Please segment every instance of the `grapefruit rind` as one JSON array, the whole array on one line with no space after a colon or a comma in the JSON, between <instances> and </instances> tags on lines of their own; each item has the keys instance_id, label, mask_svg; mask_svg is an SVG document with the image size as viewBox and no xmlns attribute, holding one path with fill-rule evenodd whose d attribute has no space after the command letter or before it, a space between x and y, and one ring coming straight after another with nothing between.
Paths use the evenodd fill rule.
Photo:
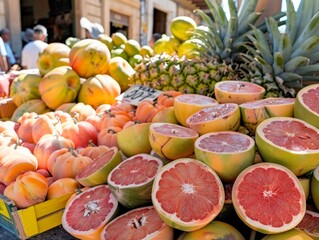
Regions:
<instances>
[{"instance_id":1,"label":"grapefruit rind","mask_svg":"<svg viewBox=\"0 0 319 240\"><path fill-rule=\"evenodd\" d=\"M298 138L298 141L303 141L306 146L308 146L310 142L316 147L315 143L319 137L319 129L318 129L304 121L299 119L287 117L273 117L263 121L257 126L255 138L258 151L263 161L277 163L282 165L290 169L296 176L300 176L316 168L319 164L319 148L312 150L290 150L284 147L279 146L267 139L263 130L267 127L273 122L280 122L288 129L280 130L276 128L272 131L281 142L285 144L285 140L292 136ZM289 129L288 124L294 122L301 123L303 127L302 131L296 132L291 132L296 129ZM307 133L307 128L309 131L316 132L316 136L310 138L310 134Z\"/></svg>"},{"instance_id":2,"label":"grapefruit rind","mask_svg":"<svg viewBox=\"0 0 319 240\"><path fill-rule=\"evenodd\" d=\"M251 133L255 134L256 128L260 122L268 118L273 117L293 117L294 113L295 98L268 98L247 102L239 105L240 110L241 114L241 120L244 125Z\"/></svg>"},{"instance_id":3,"label":"grapefruit rind","mask_svg":"<svg viewBox=\"0 0 319 240\"><path fill-rule=\"evenodd\" d=\"M223 207L225 199L225 194L222 182L214 170L209 167L205 164L195 159L189 158L181 158L168 163L164 166L162 168L156 176L154 180L152 191L152 203L159 215L167 225L179 230L189 232L197 230L205 226L211 222L221 211ZM211 175L216 182L212 183L218 187L215 189L208 189L206 186L205 191L213 191L218 199L218 203L214 206L212 210L203 209L203 211L198 214L207 215L203 218L198 220L194 219L187 222L182 220L181 218L177 216L176 212L173 214L169 213L162 207L164 203L161 204L157 198L157 194L160 190L159 184L166 178L177 179L177 181L181 181L185 180L179 188L180 192L170 188L169 192L170 191L175 191L175 193L171 196L177 197L185 193L182 185L186 184L187 185L193 183L187 183L188 178L187 180L182 178L188 174L184 172L179 174L174 172L174 170L178 164L182 164L188 165L190 174L196 174L195 164L200 170L204 171L208 174L204 176L206 176ZM186 203L183 206L183 202L178 200L178 209L192 208L194 204L190 203ZM198 176L195 188L200 185L201 187L207 183L201 181L202 176ZM202 199L206 203L212 203L212 199ZM167 199L167 204L171 206L171 199ZM195 198L200 197L198 196L194 195L194 199ZM202 198L205 196L200 196Z\"/></svg>"},{"instance_id":4,"label":"grapefruit rind","mask_svg":"<svg viewBox=\"0 0 319 240\"><path fill-rule=\"evenodd\" d=\"M261 86L254 83L242 81L234 80L235 81L230 80L228 81L221 81L216 83L214 87L214 92L216 100L220 103L232 103L241 104L247 102L261 99L264 97L266 90Z\"/></svg>"},{"instance_id":5,"label":"grapefruit rind","mask_svg":"<svg viewBox=\"0 0 319 240\"><path fill-rule=\"evenodd\" d=\"M303 120L312 125L318 128L319 128L319 113L318 113L314 111L308 106L304 103L303 99L303 95L311 90L318 92L315 94L319 95L319 84L313 84L303 88L297 93L295 106L294 109L294 117ZM316 99L312 99L312 101L316 102Z\"/></svg>"},{"instance_id":6,"label":"grapefruit rind","mask_svg":"<svg viewBox=\"0 0 319 240\"><path fill-rule=\"evenodd\" d=\"M315 206L318 211L319 207L319 166L317 166L314 170L312 175L311 177L310 190L312 199Z\"/></svg>"},{"instance_id":7,"label":"grapefruit rind","mask_svg":"<svg viewBox=\"0 0 319 240\"><path fill-rule=\"evenodd\" d=\"M116 166L122 162L122 156L117 147L111 147L108 151L104 152L100 155L77 175L75 179L83 186L89 186L87 187L96 186L101 184L105 184L107 182L107 178L109 174ZM104 163L99 169L94 171L89 174L87 174L88 169L94 168L94 166L100 161L104 161ZM104 157L110 154L110 150L114 152L112 156L105 163ZM85 170L86 173L85 176L82 176Z\"/></svg>"},{"instance_id":8,"label":"grapefruit rind","mask_svg":"<svg viewBox=\"0 0 319 240\"><path fill-rule=\"evenodd\" d=\"M117 142L118 146L121 151L126 157L130 157L141 153L150 153L152 149L150 145L148 137L149 133L149 129L150 123L142 123L138 124L135 124L127 128L123 129L116 134Z\"/></svg>"},{"instance_id":9,"label":"grapefruit rind","mask_svg":"<svg viewBox=\"0 0 319 240\"><path fill-rule=\"evenodd\" d=\"M149 141L153 151L159 156L165 159L170 160L174 160L180 158L189 157L194 154L194 144L199 135L196 131L179 125L168 123L151 123L149 131ZM183 136L180 135L183 134Z\"/></svg>"},{"instance_id":10,"label":"grapefruit rind","mask_svg":"<svg viewBox=\"0 0 319 240\"><path fill-rule=\"evenodd\" d=\"M148 154L138 154L126 159L112 170L109 175L107 181L109 186L112 193L118 201L120 203L127 208L134 208L144 206L148 204L152 203L151 198L152 187L155 176L149 176L149 170L142 173L146 178L148 176L147 181L138 184L122 185L113 181L112 178L115 174L121 174L125 175L126 180L127 179L131 178L131 172L132 174L132 178L135 174L136 170L132 169L127 169L131 171L129 173L125 173L125 168L121 166L128 164L128 161L136 162L136 159L141 158L146 161L156 161L158 169L156 174L163 165L162 160ZM139 163L134 164L138 165ZM142 168L143 166L138 167Z\"/></svg>"},{"instance_id":11,"label":"grapefruit rind","mask_svg":"<svg viewBox=\"0 0 319 240\"><path fill-rule=\"evenodd\" d=\"M112 194L108 186L106 185L100 185L86 189L77 195L74 195L72 199L68 201L63 212L62 217L62 225L65 230L70 234L75 237L81 239L99 239L101 232L106 224L116 216L118 215L119 209L118 202ZM75 229L68 221L70 217L74 221L73 225L79 225L80 227L89 228L91 227L91 229L87 230L86 229L82 230ZM92 229L92 217L94 219L99 219L100 221L96 227ZM109 211L100 211L102 206L103 202L110 207ZM101 190L103 194L94 194L95 190L100 193ZM72 216L68 216L70 212L75 212Z\"/></svg>"},{"instance_id":12,"label":"grapefruit rind","mask_svg":"<svg viewBox=\"0 0 319 240\"><path fill-rule=\"evenodd\" d=\"M260 240L282 240L286 239L297 240L313 240L313 238L308 235L304 232L298 229L291 229L291 230L281 233L275 234L271 234L264 237Z\"/></svg>"},{"instance_id":13,"label":"grapefruit rind","mask_svg":"<svg viewBox=\"0 0 319 240\"><path fill-rule=\"evenodd\" d=\"M204 108L213 106L218 104L218 102L213 98L207 96L196 94L183 94L174 98L174 112L177 120L181 125L186 126L187 126L186 121L187 118L196 112Z\"/></svg>"},{"instance_id":14,"label":"grapefruit rind","mask_svg":"<svg viewBox=\"0 0 319 240\"><path fill-rule=\"evenodd\" d=\"M202 109L188 117L186 121L186 125L190 128L197 132L201 135L211 132L224 131L230 130L231 131L235 131L239 128L240 124L240 112L238 104L232 103L227 103L223 104L218 104L214 106Z\"/></svg>"},{"instance_id":15,"label":"grapefruit rind","mask_svg":"<svg viewBox=\"0 0 319 240\"><path fill-rule=\"evenodd\" d=\"M225 222L214 220L213 221L204 227L200 229L190 232L183 232L177 239L177 240L181 240L212 239L226 239L239 240L243 240L245 239L241 233L235 228L231 225Z\"/></svg>"},{"instance_id":16,"label":"grapefruit rind","mask_svg":"<svg viewBox=\"0 0 319 240\"><path fill-rule=\"evenodd\" d=\"M216 172L223 182L233 182L237 177L241 171L250 166L254 163L255 157L255 141L250 137L242 133L230 131L222 131L218 132L214 132L205 134L199 137L195 142L195 158L203 162L213 169ZM249 145L244 149L235 150L232 152L224 152L209 150L209 146L205 149L199 145L203 141L214 144L214 136L218 135L225 136L225 140L221 142L215 139L216 146L221 145L220 149L226 146L231 144L231 148L234 149L237 144L239 148L245 142L249 142ZM227 143L231 138L237 143L231 142Z\"/></svg>"},{"instance_id":17,"label":"grapefruit rind","mask_svg":"<svg viewBox=\"0 0 319 240\"><path fill-rule=\"evenodd\" d=\"M263 163L258 163L251 166L242 171L236 179L233 185L232 192L232 200L234 208L237 214L242 221L253 230L266 234L270 234L281 233L293 229L300 223L306 212L306 200L304 191L301 184L296 176L287 168L279 164L262 162ZM251 203L259 201L257 199L253 200L252 192L254 195L258 194L257 189L261 186L264 191L259 193L260 197L266 198L265 194L272 194L268 192L272 190L271 187L276 188L275 194L280 193L281 190L277 187L287 188L283 182L278 183L274 185L277 176L274 174L267 179L263 176L265 183L258 182L264 185L260 186L256 186L245 179L248 176L253 179L254 173L258 168L267 170L272 169L279 170L285 174L292 180L289 184L289 192L283 189L281 193L285 192L285 196L281 198L277 197L274 201L268 202L264 204L262 202L258 202L261 208L265 208L269 207L272 209L258 209L259 212L254 216L255 220L248 216L241 202L240 202L238 194L242 185L245 184L251 188L252 193L245 192L246 196L249 196L250 200L250 205L245 207L250 207ZM291 221L278 227L264 224L259 221L258 217L266 217L259 213L263 212L271 214L280 214L280 211L284 209L288 201L291 203L290 199L287 199L292 195L288 195L293 191L294 188L300 193L299 208L299 213L294 215L290 212L285 213L292 217ZM276 200L283 201L274 205ZM290 186L292 182L295 186ZM255 208L251 211L257 210ZM249 214L253 214L250 211ZM279 176L277 180L279 180ZM248 202L246 202L247 206Z\"/></svg>"},{"instance_id":18,"label":"grapefruit rind","mask_svg":"<svg viewBox=\"0 0 319 240\"><path fill-rule=\"evenodd\" d=\"M173 240L173 229L162 221L156 212L153 206L147 206L133 209L119 216L108 223L103 229L100 236L100 239L136 239L138 235L142 239L154 239ZM156 229L157 224L160 224L161 220L162 222L159 228ZM113 228L113 232L111 228ZM119 231L121 232L114 232Z\"/></svg>"}]
</instances>

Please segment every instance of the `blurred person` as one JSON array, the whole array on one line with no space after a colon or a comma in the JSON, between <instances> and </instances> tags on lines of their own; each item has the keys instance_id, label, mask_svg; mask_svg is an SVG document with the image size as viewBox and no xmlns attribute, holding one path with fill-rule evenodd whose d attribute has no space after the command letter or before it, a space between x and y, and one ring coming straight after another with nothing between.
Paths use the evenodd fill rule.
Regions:
<instances>
[{"instance_id":1,"label":"blurred person","mask_svg":"<svg viewBox=\"0 0 319 240\"><path fill-rule=\"evenodd\" d=\"M162 34L158 33L153 33L149 42L149 46L153 48L156 41L160 39L162 36Z\"/></svg>"},{"instance_id":2,"label":"blurred person","mask_svg":"<svg viewBox=\"0 0 319 240\"><path fill-rule=\"evenodd\" d=\"M33 29L29 28L28 27L25 31L21 32L22 45L23 47L28 43L34 40L34 33Z\"/></svg>"},{"instance_id":3,"label":"blurred person","mask_svg":"<svg viewBox=\"0 0 319 240\"><path fill-rule=\"evenodd\" d=\"M80 24L83 29L85 29L85 37L89 39L97 39L100 34L104 33L104 29L103 26L97 23L93 23L86 18L87 17L82 17L80 20Z\"/></svg>"},{"instance_id":4,"label":"blurred person","mask_svg":"<svg viewBox=\"0 0 319 240\"><path fill-rule=\"evenodd\" d=\"M0 71L5 72L8 70L7 55L7 54L4 43L2 38L0 36Z\"/></svg>"},{"instance_id":5,"label":"blurred person","mask_svg":"<svg viewBox=\"0 0 319 240\"><path fill-rule=\"evenodd\" d=\"M0 32L0 36L3 40L6 50L7 54L7 58L8 66L9 69L16 63L16 59L11 47L10 42L11 34L9 29L7 28L3 28Z\"/></svg>"},{"instance_id":6,"label":"blurred person","mask_svg":"<svg viewBox=\"0 0 319 240\"><path fill-rule=\"evenodd\" d=\"M37 25L33 28L34 32L34 41L32 41L25 45L23 49L22 48L21 60L21 64L23 69L33 69L38 68L37 63L38 57L48 45L46 42L47 36L47 28L42 25Z\"/></svg>"}]
</instances>

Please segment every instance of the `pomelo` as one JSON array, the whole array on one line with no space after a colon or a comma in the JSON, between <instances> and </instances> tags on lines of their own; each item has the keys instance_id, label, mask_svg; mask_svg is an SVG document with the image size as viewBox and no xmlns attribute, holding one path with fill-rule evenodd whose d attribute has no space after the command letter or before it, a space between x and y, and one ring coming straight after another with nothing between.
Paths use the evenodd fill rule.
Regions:
<instances>
[{"instance_id":1,"label":"pomelo","mask_svg":"<svg viewBox=\"0 0 319 240\"><path fill-rule=\"evenodd\" d=\"M286 239L297 240L312 240L314 239L302 231L297 229L291 229L291 230L281 233L275 234L271 234L266 236L261 239L264 240L282 240Z\"/></svg>"},{"instance_id":2,"label":"pomelo","mask_svg":"<svg viewBox=\"0 0 319 240\"><path fill-rule=\"evenodd\" d=\"M298 224L296 228L301 230L308 234L308 235L312 237L312 239L318 240L319 238L319 213L309 210L307 210L304 217L303 217L302 221Z\"/></svg>"},{"instance_id":3,"label":"pomelo","mask_svg":"<svg viewBox=\"0 0 319 240\"><path fill-rule=\"evenodd\" d=\"M193 31L196 29L197 25L197 24L194 19L191 18L187 16L178 16L174 18L173 18L171 22L170 29L172 33L178 40L183 41L188 40L192 35L193 37Z\"/></svg>"},{"instance_id":4,"label":"pomelo","mask_svg":"<svg viewBox=\"0 0 319 240\"><path fill-rule=\"evenodd\" d=\"M311 196L314 204L317 210L319 211L319 166L317 166L313 171L312 173L310 187Z\"/></svg>"},{"instance_id":5,"label":"pomelo","mask_svg":"<svg viewBox=\"0 0 319 240\"><path fill-rule=\"evenodd\" d=\"M121 151L126 157L130 157L137 154L144 153L148 154L151 152L152 148L150 144L149 137L149 128L151 123L139 123L123 129L116 134L117 142L118 146Z\"/></svg>"},{"instance_id":6,"label":"pomelo","mask_svg":"<svg viewBox=\"0 0 319 240\"><path fill-rule=\"evenodd\" d=\"M139 43L139 42L134 39L128 39L126 43L125 42L125 46L124 49L128 56L131 57L137 54L139 54L141 47Z\"/></svg>"},{"instance_id":7,"label":"pomelo","mask_svg":"<svg viewBox=\"0 0 319 240\"><path fill-rule=\"evenodd\" d=\"M174 107L172 105L171 107L167 107L162 110L161 110L155 114L152 120L152 122L158 122L167 123L178 124L178 122L175 115L174 111Z\"/></svg>"},{"instance_id":8,"label":"pomelo","mask_svg":"<svg viewBox=\"0 0 319 240\"><path fill-rule=\"evenodd\" d=\"M111 35L111 36L113 44L117 47L119 47L121 45L126 43L127 42L127 38L123 33L119 32L116 32Z\"/></svg>"},{"instance_id":9,"label":"pomelo","mask_svg":"<svg viewBox=\"0 0 319 240\"><path fill-rule=\"evenodd\" d=\"M271 117L294 117L294 110L295 98L267 98L248 102L239 105L243 125L253 134L255 134L255 131L258 124L264 120Z\"/></svg>"},{"instance_id":10,"label":"pomelo","mask_svg":"<svg viewBox=\"0 0 319 240\"><path fill-rule=\"evenodd\" d=\"M183 95L176 96L174 100L174 110L176 118L181 125L186 126L186 119L193 114L198 111L204 108L213 106L218 104L218 102L213 98L198 94L181 94Z\"/></svg>"},{"instance_id":11,"label":"pomelo","mask_svg":"<svg viewBox=\"0 0 319 240\"><path fill-rule=\"evenodd\" d=\"M111 37L106 34L102 33L104 34L100 34L97 39L98 40L105 44L108 48L110 52L113 48L113 41Z\"/></svg>"},{"instance_id":12,"label":"pomelo","mask_svg":"<svg viewBox=\"0 0 319 240\"><path fill-rule=\"evenodd\" d=\"M205 164L195 159L189 158L181 158L167 164L159 171L154 180L152 192L152 199L153 205L160 216L166 224L176 229L189 232L197 230L207 225L219 214L223 207L225 196L224 189L221 181L216 172Z\"/></svg>"},{"instance_id":13,"label":"pomelo","mask_svg":"<svg viewBox=\"0 0 319 240\"><path fill-rule=\"evenodd\" d=\"M300 223L306 211L306 201L305 194L300 182L293 172L281 165L274 163L267 163L263 162L252 165L241 172L234 182L232 190L232 200L236 212L242 221L253 230L266 234L270 234L281 233L292 229Z\"/></svg>"},{"instance_id":14,"label":"pomelo","mask_svg":"<svg viewBox=\"0 0 319 240\"><path fill-rule=\"evenodd\" d=\"M162 37L155 42L154 45L153 49L155 54L161 54L165 52L166 53L170 55L175 54L177 51L180 44L179 40L178 40L174 37L163 34Z\"/></svg>"},{"instance_id":15,"label":"pomelo","mask_svg":"<svg viewBox=\"0 0 319 240\"><path fill-rule=\"evenodd\" d=\"M319 128L319 84L313 84L303 88L297 93L295 106L294 111L294 116L311 124L318 128Z\"/></svg>"},{"instance_id":16,"label":"pomelo","mask_svg":"<svg viewBox=\"0 0 319 240\"><path fill-rule=\"evenodd\" d=\"M173 228L164 223L155 210L153 206L149 206L145 207L142 207L131 210L119 216L113 220L105 226L101 233L100 240L114 239L152 239L173 240Z\"/></svg>"},{"instance_id":17,"label":"pomelo","mask_svg":"<svg viewBox=\"0 0 319 240\"><path fill-rule=\"evenodd\" d=\"M140 50L140 53L139 54L143 57L149 57L153 56L154 52L153 48L152 48L148 45L143 45Z\"/></svg>"},{"instance_id":18,"label":"pomelo","mask_svg":"<svg viewBox=\"0 0 319 240\"><path fill-rule=\"evenodd\" d=\"M300 177L298 178L302 186L305 193L306 200L307 198L308 200L308 198L310 194L310 184L311 182L309 178L307 177Z\"/></svg>"},{"instance_id":19,"label":"pomelo","mask_svg":"<svg viewBox=\"0 0 319 240\"><path fill-rule=\"evenodd\" d=\"M129 57L123 48L118 47L118 48L113 49L110 51L111 55L111 58L118 57L120 57L126 60L127 62L129 58Z\"/></svg>"},{"instance_id":20,"label":"pomelo","mask_svg":"<svg viewBox=\"0 0 319 240\"><path fill-rule=\"evenodd\" d=\"M184 232L176 239L179 240L193 240L208 239L215 240L220 239L220 240L224 239L239 240L243 240L245 239L241 233L235 228L231 225L225 222L213 220L213 221L204 227L200 229L190 232Z\"/></svg>"},{"instance_id":21,"label":"pomelo","mask_svg":"<svg viewBox=\"0 0 319 240\"><path fill-rule=\"evenodd\" d=\"M229 80L227 81L221 81L216 83L214 87L214 92L216 100L220 103L234 103L241 104L247 102L256 100L261 99L264 97L266 90L261 86L254 83L242 81L238 81L234 80L234 81Z\"/></svg>"},{"instance_id":22,"label":"pomelo","mask_svg":"<svg viewBox=\"0 0 319 240\"><path fill-rule=\"evenodd\" d=\"M195 158L203 162L213 169L214 169L223 182L233 182L242 170L254 163L255 155L255 142L252 138L247 135L238 132L230 131L222 131L220 132L214 132L205 134L199 137L195 142Z\"/></svg>"},{"instance_id":23,"label":"pomelo","mask_svg":"<svg viewBox=\"0 0 319 240\"><path fill-rule=\"evenodd\" d=\"M122 156L118 150L117 147L111 147L109 150L104 152L95 159L81 171L76 175L76 179L81 185L86 186L94 186L102 184L104 184L107 182L107 178L109 174L117 165L121 163L122 159Z\"/></svg>"},{"instance_id":24,"label":"pomelo","mask_svg":"<svg viewBox=\"0 0 319 240\"><path fill-rule=\"evenodd\" d=\"M240 112L238 104L232 103L226 103L224 104L220 104L202 109L196 112L186 119L186 125L190 128L197 132L201 135L211 132L222 131L226 131L228 130L235 131L239 128L240 124Z\"/></svg>"},{"instance_id":25,"label":"pomelo","mask_svg":"<svg viewBox=\"0 0 319 240\"><path fill-rule=\"evenodd\" d=\"M106 185L99 185L94 187L85 189L80 193L78 195L74 195L66 204L65 208L62 215L62 226L68 233L77 238L82 239L93 239L91 240L99 239L101 232L107 223L115 217L118 213L118 202L112 194L109 187Z\"/></svg>"},{"instance_id":26,"label":"pomelo","mask_svg":"<svg viewBox=\"0 0 319 240\"><path fill-rule=\"evenodd\" d=\"M273 117L263 121L257 126L255 138L256 138L256 144L260 155L263 161L278 163L288 168L298 176L300 176L316 168L319 163L319 129L318 129L304 121L295 118L287 117Z\"/></svg>"},{"instance_id":27,"label":"pomelo","mask_svg":"<svg viewBox=\"0 0 319 240\"><path fill-rule=\"evenodd\" d=\"M163 164L162 160L148 154L138 154L126 159L116 167L112 170L108 177L107 181L112 193L119 202L124 206L128 208L133 208L137 207L144 206L151 203L151 194L153 181L156 175L159 171Z\"/></svg>"},{"instance_id":28,"label":"pomelo","mask_svg":"<svg viewBox=\"0 0 319 240\"><path fill-rule=\"evenodd\" d=\"M195 141L198 137L198 133L193 130L179 125L168 123L151 123L149 131L149 138L150 144L155 153L161 157L170 160L174 160L180 158L193 156L194 152L194 145Z\"/></svg>"}]
</instances>

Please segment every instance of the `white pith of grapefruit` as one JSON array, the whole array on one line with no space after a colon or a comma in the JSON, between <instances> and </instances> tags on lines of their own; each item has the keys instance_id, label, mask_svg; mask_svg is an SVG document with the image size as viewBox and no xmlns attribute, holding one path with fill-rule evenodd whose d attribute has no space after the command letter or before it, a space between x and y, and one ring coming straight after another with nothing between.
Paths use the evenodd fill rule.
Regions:
<instances>
[{"instance_id":1,"label":"white pith of grapefruit","mask_svg":"<svg viewBox=\"0 0 319 240\"><path fill-rule=\"evenodd\" d=\"M235 210L238 215L246 225L255 230L265 234L271 234L284 232L294 228L300 223L305 214L306 208L306 200L304 191L297 177L287 168L281 165L273 163L264 163L258 163L247 168L241 172L235 181L232 190L232 199Z\"/></svg>"},{"instance_id":2,"label":"white pith of grapefruit","mask_svg":"<svg viewBox=\"0 0 319 240\"><path fill-rule=\"evenodd\" d=\"M295 173L295 175L300 176L316 168L319 164L319 129L318 129L304 121L299 119L287 117L273 117L263 121L257 126L255 138L258 150L263 161L272 162L280 164L288 168Z\"/></svg>"},{"instance_id":3,"label":"white pith of grapefruit","mask_svg":"<svg viewBox=\"0 0 319 240\"><path fill-rule=\"evenodd\" d=\"M221 211L225 200L225 192L221 181L217 174L209 167L205 164L195 159L187 158L181 158L173 161L165 165L156 176L154 180L152 192L152 199L153 205L158 213L165 223L174 228L187 232L196 230L205 226L213 220Z\"/></svg>"}]
</instances>

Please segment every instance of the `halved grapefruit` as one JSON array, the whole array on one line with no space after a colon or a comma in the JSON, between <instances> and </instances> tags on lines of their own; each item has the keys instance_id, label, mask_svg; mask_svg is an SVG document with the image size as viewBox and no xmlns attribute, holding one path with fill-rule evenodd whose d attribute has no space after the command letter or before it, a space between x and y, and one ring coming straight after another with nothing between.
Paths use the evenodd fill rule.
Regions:
<instances>
[{"instance_id":1,"label":"halved grapefruit","mask_svg":"<svg viewBox=\"0 0 319 240\"><path fill-rule=\"evenodd\" d=\"M296 228L302 230L314 239L319 239L319 213L309 210L307 210L304 217L303 217L302 221L298 224Z\"/></svg>"},{"instance_id":2,"label":"halved grapefruit","mask_svg":"<svg viewBox=\"0 0 319 240\"><path fill-rule=\"evenodd\" d=\"M240 112L238 104L232 103L226 103L224 104L220 104L210 107L205 108L191 115L186 121L186 125L190 128L197 132L201 135L211 132L224 131L230 130L235 131L239 128L240 124Z\"/></svg>"},{"instance_id":3,"label":"halved grapefruit","mask_svg":"<svg viewBox=\"0 0 319 240\"><path fill-rule=\"evenodd\" d=\"M194 231L205 226L213 220L221 211L224 203L225 195L223 186L221 181L217 174L209 167L205 164L195 159L187 158L181 158L167 164L159 171L154 180L152 192L152 199L153 205L158 213L165 223L174 228L184 231Z\"/></svg>"},{"instance_id":4,"label":"halved grapefruit","mask_svg":"<svg viewBox=\"0 0 319 240\"><path fill-rule=\"evenodd\" d=\"M109 221L115 217L118 213L118 202L112 194L109 187L106 185L101 185L90 188L88 188L79 194L74 196L71 200L67 202L64 211L62 215L62 225L65 230L70 234L75 237L81 239L93 239L91 240L99 239L102 230Z\"/></svg>"},{"instance_id":5,"label":"halved grapefruit","mask_svg":"<svg viewBox=\"0 0 319 240\"><path fill-rule=\"evenodd\" d=\"M78 173L75 179L82 185L85 186L94 186L102 184L104 184L107 182L107 178L109 174L117 165L121 163L122 159L122 156L117 147L111 147L109 150L104 152L100 155L92 162L88 165L81 171Z\"/></svg>"},{"instance_id":6,"label":"halved grapefruit","mask_svg":"<svg viewBox=\"0 0 319 240\"><path fill-rule=\"evenodd\" d=\"M242 171L236 179L232 189L232 199L235 210L238 215L246 225L255 230L262 233L267 234L281 233L294 228L301 222L306 210L306 200L304 191L297 177L287 168L281 165L273 163L266 163L265 162L255 164Z\"/></svg>"},{"instance_id":7,"label":"halved grapefruit","mask_svg":"<svg viewBox=\"0 0 319 240\"><path fill-rule=\"evenodd\" d=\"M319 164L319 129L318 129L304 121L299 119L288 117L272 117L261 122L256 129L256 144L260 155L263 161L278 163L288 168L298 176L300 176L316 168Z\"/></svg>"},{"instance_id":8,"label":"halved grapefruit","mask_svg":"<svg viewBox=\"0 0 319 240\"><path fill-rule=\"evenodd\" d=\"M175 96L174 103L174 110L176 118L181 125L186 126L186 119L193 114L198 111L204 108L213 106L218 104L218 102L213 98L206 96L198 94L183 94L176 97Z\"/></svg>"},{"instance_id":9,"label":"halved grapefruit","mask_svg":"<svg viewBox=\"0 0 319 240\"><path fill-rule=\"evenodd\" d=\"M149 138L150 144L154 152L159 156L168 160L174 160L180 158L193 156L194 152L194 142L199 136L197 132L189 128L174 124L166 123L151 123L149 133Z\"/></svg>"},{"instance_id":10,"label":"halved grapefruit","mask_svg":"<svg viewBox=\"0 0 319 240\"><path fill-rule=\"evenodd\" d=\"M263 87L254 83L242 81L234 80L235 81L228 80L226 81L221 81L216 83L214 87L214 92L216 100L220 103L234 103L241 104L247 102L256 100L261 99L264 97L266 91Z\"/></svg>"},{"instance_id":11,"label":"halved grapefruit","mask_svg":"<svg viewBox=\"0 0 319 240\"><path fill-rule=\"evenodd\" d=\"M144 239L173 240L173 229L165 223L163 221L159 216L153 206L149 206L145 207L142 207L131 210L119 216L107 224L104 228L101 233L100 240L114 239L121 239L125 240L132 239Z\"/></svg>"},{"instance_id":12,"label":"halved grapefruit","mask_svg":"<svg viewBox=\"0 0 319 240\"><path fill-rule=\"evenodd\" d=\"M209 239L213 240L222 239L239 240L243 240L245 239L241 233L235 228L231 225L225 222L213 220L213 221L204 227L200 229L190 232L184 232L176 239L179 240L192 240Z\"/></svg>"},{"instance_id":13,"label":"halved grapefruit","mask_svg":"<svg viewBox=\"0 0 319 240\"><path fill-rule=\"evenodd\" d=\"M294 116L297 118L301 119L318 128L319 128L319 84L313 84L303 88L297 93L295 106L294 111Z\"/></svg>"},{"instance_id":14,"label":"halved grapefruit","mask_svg":"<svg viewBox=\"0 0 319 240\"><path fill-rule=\"evenodd\" d=\"M242 170L254 163L255 155L255 143L254 139L244 134L238 132L230 131L222 131L220 132L214 132L205 134L199 137L195 142L195 158L203 162L213 169L216 172L223 182L233 182Z\"/></svg>"},{"instance_id":15,"label":"halved grapefruit","mask_svg":"<svg viewBox=\"0 0 319 240\"><path fill-rule=\"evenodd\" d=\"M294 110L295 98L266 98L263 99L247 102L239 105L241 116L242 122L247 129L253 134L255 134L255 131L258 124L264 120L271 117L294 117Z\"/></svg>"},{"instance_id":16,"label":"halved grapefruit","mask_svg":"<svg viewBox=\"0 0 319 240\"><path fill-rule=\"evenodd\" d=\"M153 181L155 176L163 165L162 160L148 154L138 154L131 157L122 162L110 172L107 181L111 191L117 200L124 206L128 208L133 208L137 207L144 206L151 203L151 194Z\"/></svg>"}]
</instances>

